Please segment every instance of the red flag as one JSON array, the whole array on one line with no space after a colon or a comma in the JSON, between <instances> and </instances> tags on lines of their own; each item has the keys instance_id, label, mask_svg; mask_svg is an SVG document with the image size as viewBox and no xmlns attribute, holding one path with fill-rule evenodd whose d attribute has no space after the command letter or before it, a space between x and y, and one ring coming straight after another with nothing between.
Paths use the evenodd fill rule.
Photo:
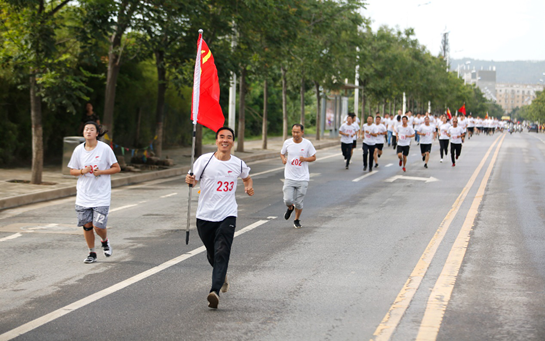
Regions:
<instances>
[{"instance_id":1,"label":"red flag","mask_svg":"<svg viewBox=\"0 0 545 341\"><path fill-rule=\"evenodd\" d=\"M466 115L466 113L465 102L462 107L458 110L459 112L464 114L465 117Z\"/></svg>"},{"instance_id":2,"label":"red flag","mask_svg":"<svg viewBox=\"0 0 545 341\"><path fill-rule=\"evenodd\" d=\"M450 112L449 108L447 108L447 115L449 120L453 119L452 118L452 116Z\"/></svg>"},{"instance_id":3,"label":"red flag","mask_svg":"<svg viewBox=\"0 0 545 341\"><path fill-rule=\"evenodd\" d=\"M194 86L192 106L192 112L191 119L195 122L199 123L209 128L215 132L224 125L225 119L219 103L220 95L220 89L217 71L212 53L205 42L202 38L202 34L199 34L199 39L197 45L200 49L197 54L194 78ZM197 120L193 117L197 108Z\"/></svg>"}]
</instances>

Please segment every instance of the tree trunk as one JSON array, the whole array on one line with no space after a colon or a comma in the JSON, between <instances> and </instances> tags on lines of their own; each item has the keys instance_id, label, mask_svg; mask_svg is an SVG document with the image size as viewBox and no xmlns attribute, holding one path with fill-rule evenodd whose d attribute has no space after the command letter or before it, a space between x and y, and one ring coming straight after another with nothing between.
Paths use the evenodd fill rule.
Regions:
<instances>
[{"instance_id":1,"label":"tree trunk","mask_svg":"<svg viewBox=\"0 0 545 341\"><path fill-rule=\"evenodd\" d=\"M321 101L320 90L318 82L314 81L316 94L317 103L316 124L316 140L320 140L321 130Z\"/></svg>"},{"instance_id":2,"label":"tree trunk","mask_svg":"<svg viewBox=\"0 0 545 341\"><path fill-rule=\"evenodd\" d=\"M304 75L301 79L300 96L301 105L300 103L301 109L300 124L304 125L305 121L305 100L304 102L305 94L305 84Z\"/></svg>"},{"instance_id":3,"label":"tree trunk","mask_svg":"<svg viewBox=\"0 0 545 341\"><path fill-rule=\"evenodd\" d=\"M393 112L390 113L395 115L397 114L396 109L396 97L394 97L393 106L394 110L393 108Z\"/></svg>"},{"instance_id":4,"label":"tree trunk","mask_svg":"<svg viewBox=\"0 0 545 341\"><path fill-rule=\"evenodd\" d=\"M103 124L108 131L109 139L113 139L114 128L113 119L114 108L115 104L116 88L117 79L119 74L120 67L120 63L118 51L121 45L121 41L122 33L117 32L112 35L110 42L110 46L108 56L108 65L106 86L105 95L105 100Z\"/></svg>"},{"instance_id":5,"label":"tree trunk","mask_svg":"<svg viewBox=\"0 0 545 341\"><path fill-rule=\"evenodd\" d=\"M246 72L246 66L241 69L240 81L239 82L240 86L239 109L238 132L238 140L236 152L244 152L244 144L245 122L245 104L246 86L245 82Z\"/></svg>"},{"instance_id":6,"label":"tree trunk","mask_svg":"<svg viewBox=\"0 0 545 341\"><path fill-rule=\"evenodd\" d=\"M264 80L263 91L263 107L262 128L262 149L265 150L267 149L267 134L268 114L267 110L268 102L268 88L267 79Z\"/></svg>"},{"instance_id":7,"label":"tree trunk","mask_svg":"<svg viewBox=\"0 0 545 341\"><path fill-rule=\"evenodd\" d=\"M385 115L384 114L386 106L386 99L383 99L383 103L382 108L381 115Z\"/></svg>"},{"instance_id":8,"label":"tree trunk","mask_svg":"<svg viewBox=\"0 0 545 341\"><path fill-rule=\"evenodd\" d=\"M195 158L197 158L203 154L203 147L202 143L203 131L203 127L201 124L197 124L196 128L195 143Z\"/></svg>"},{"instance_id":9,"label":"tree trunk","mask_svg":"<svg viewBox=\"0 0 545 341\"><path fill-rule=\"evenodd\" d=\"M362 92L362 108L361 119L360 123L362 126L365 122L365 112L366 100L366 96L363 87Z\"/></svg>"},{"instance_id":10,"label":"tree trunk","mask_svg":"<svg viewBox=\"0 0 545 341\"><path fill-rule=\"evenodd\" d=\"M157 139L155 142L155 151L157 158L162 156L163 127L163 122L165 102L165 96L167 84L166 81L166 70L164 64L164 51L156 51L155 54L156 60L156 64L158 80L157 100L156 107L156 133Z\"/></svg>"},{"instance_id":11,"label":"tree trunk","mask_svg":"<svg viewBox=\"0 0 545 341\"><path fill-rule=\"evenodd\" d=\"M288 125L287 104L287 88L286 71L284 67L284 66L281 67L282 81L282 99L283 121L283 140L286 140L288 136Z\"/></svg>"},{"instance_id":12,"label":"tree trunk","mask_svg":"<svg viewBox=\"0 0 545 341\"><path fill-rule=\"evenodd\" d=\"M31 112L32 138L32 157L31 178L30 180L31 184L42 184L43 160L43 138L42 115L41 100L37 93L37 86L34 72L30 77L30 90Z\"/></svg>"},{"instance_id":13,"label":"tree trunk","mask_svg":"<svg viewBox=\"0 0 545 341\"><path fill-rule=\"evenodd\" d=\"M138 145L139 141L140 133L140 128L142 112L142 108L138 106L137 122L135 138L135 145Z\"/></svg>"},{"instance_id":14,"label":"tree trunk","mask_svg":"<svg viewBox=\"0 0 545 341\"><path fill-rule=\"evenodd\" d=\"M389 107L389 114L393 113L392 112L392 101L390 101L392 100L388 101Z\"/></svg>"}]
</instances>

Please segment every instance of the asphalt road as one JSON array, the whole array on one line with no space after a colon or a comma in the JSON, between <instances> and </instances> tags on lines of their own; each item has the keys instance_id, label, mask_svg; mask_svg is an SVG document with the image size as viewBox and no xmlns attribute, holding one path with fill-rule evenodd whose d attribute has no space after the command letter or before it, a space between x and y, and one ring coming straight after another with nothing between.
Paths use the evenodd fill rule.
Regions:
<instances>
[{"instance_id":1,"label":"asphalt road","mask_svg":"<svg viewBox=\"0 0 545 341\"><path fill-rule=\"evenodd\" d=\"M19 335L16 340L215 340L545 340L545 210L543 206L545 183L545 135L523 133L477 136L466 142L455 168L449 162L439 163L438 146L434 144L429 169L424 169L417 145L413 142L406 173L402 172L392 149L386 149L375 172L362 172L361 146L355 152L350 170L345 170L340 147L317 151L318 161L310 165L311 178L301 221L303 228L297 230L283 218L282 187L283 169L279 159L250 163L256 194L251 198L238 191L239 214L229 270L231 290L221 296L218 311L207 308L206 296L210 287L211 271L196 231L192 229L189 246L184 244L188 190L181 177L155 181L113 190L109 233L114 253L108 260L99 251L99 263L83 264L87 251L80 227L75 227L74 197L0 212L0 341ZM198 194L194 191L193 215Z\"/></svg>"}]
</instances>

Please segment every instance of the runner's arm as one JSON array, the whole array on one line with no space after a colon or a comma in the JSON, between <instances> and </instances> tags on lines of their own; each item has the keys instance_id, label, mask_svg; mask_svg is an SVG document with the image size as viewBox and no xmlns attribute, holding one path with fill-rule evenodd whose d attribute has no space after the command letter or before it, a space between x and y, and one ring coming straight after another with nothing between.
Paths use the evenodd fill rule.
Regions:
<instances>
[{"instance_id":1,"label":"runner's arm","mask_svg":"<svg viewBox=\"0 0 545 341\"><path fill-rule=\"evenodd\" d=\"M245 189L245 193L249 195L249 196L253 196L254 195L253 182L253 181L249 175L247 178L242 179Z\"/></svg>"},{"instance_id":2,"label":"runner's arm","mask_svg":"<svg viewBox=\"0 0 545 341\"><path fill-rule=\"evenodd\" d=\"M285 155L284 154L280 154L281 159L283 164L286 164L287 163L287 159Z\"/></svg>"},{"instance_id":3,"label":"runner's arm","mask_svg":"<svg viewBox=\"0 0 545 341\"><path fill-rule=\"evenodd\" d=\"M300 161L305 162L314 162L316 159L316 154L315 154L310 157L306 157L306 158L302 156L300 157Z\"/></svg>"},{"instance_id":4,"label":"runner's arm","mask_svg":"<svg viewBox=\"0 0 545 341\"><path fill-rule=\"evenodd\" d=\"M118 163L114 163L110 168L105 170L95 169L93 173L96 176L103 175L101 174L110 175L115 174L120 172L121 170L121 169Z\"/></svg>"}]
</instances>

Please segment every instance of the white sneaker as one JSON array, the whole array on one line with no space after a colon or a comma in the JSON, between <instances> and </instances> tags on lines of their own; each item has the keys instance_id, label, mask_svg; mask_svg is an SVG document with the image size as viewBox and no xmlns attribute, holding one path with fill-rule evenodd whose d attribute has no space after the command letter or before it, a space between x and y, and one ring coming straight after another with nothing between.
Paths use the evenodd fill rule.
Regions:
<instances>
[{"instance_id":1,"label":"white sneaker","mask_svg":"<svg viewBox=\"0 0 545 341\"><path fill-rule=\"evenodd\" d=\"M110 257L112 254L112 248L110 244L109 239L105 241L101 241L102 246L104 254L106 257Z\"/></svg>"},{"instance_id":2,"label":"white sneaker","mask_svg":"<svg viewBox=\"0 0 545 341\"><path fill-rule=\"evenodd\" d=\"M443 161L443 159L441 159L440 162L441 164Z\"/></svg>"},{"instance_id":3,"label":"white sneaker","mask_svg":"<svg viewBox=\"0 0 545 341\"><path fill-rule=\"evenodd\" d=\"M226 275L224 283L221 288L222 289L220 289L222 293L226 293L227 292L229 288L229 284L228 280L227 275Z\"/></svg>"}]
</instances>

